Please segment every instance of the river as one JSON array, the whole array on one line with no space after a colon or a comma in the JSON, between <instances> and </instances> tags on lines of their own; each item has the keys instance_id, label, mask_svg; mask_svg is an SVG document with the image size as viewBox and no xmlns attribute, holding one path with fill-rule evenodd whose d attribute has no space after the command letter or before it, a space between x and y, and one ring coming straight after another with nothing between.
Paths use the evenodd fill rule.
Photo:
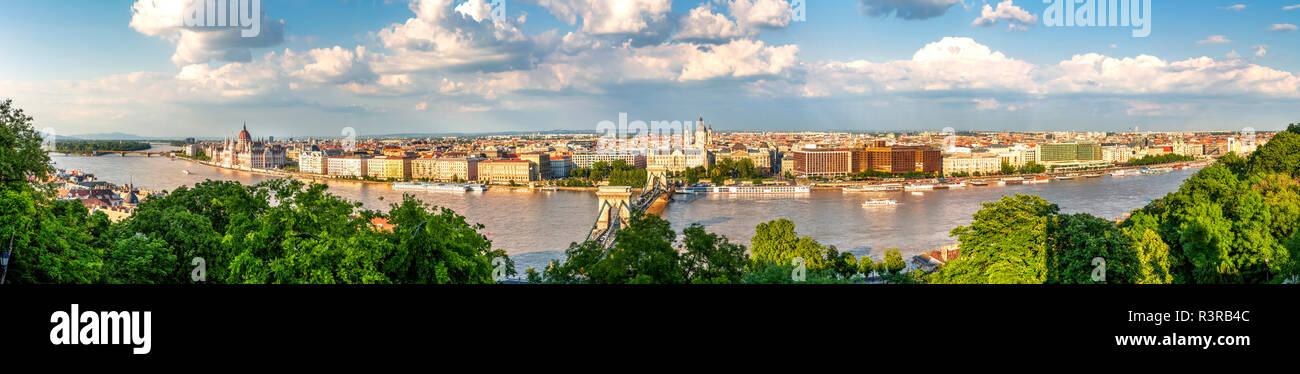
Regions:
<instances>
[{"instance_id":1,"label":"river","mask_svg":"<svg viewBox=\"0 0 1300 374\"><path fill-rule=\"evenodd\" d=\"M676 195L663 214L678 232L693 223L701 223L706 229L747 245L757 224L783 217L795 222L798 232L844 251L881 258L885 249L899 248L905 258L955 242L948 234L954 227L967 224L983 202L996 201L1005 194L1034 194L1060 206L1063 213L1088 213L1112 220L1173 191L1198 169L1185 169L1168 174L1115 178L1081 179L1034 185L973 187L942 191L932 191L917 195L906 192L878 193L843 193L836 191L817 191L804 195L760 196ZM541 268L551 259L561 258L569 243L584 239L595 218L597 201L594 193L566 191L511 192L504 189L477 193L413 192L417 197L432 205L449 208L486 227L482 230L493 242L493 247L508 251L521 271L530 266ZM213 167L162 157L104 155L99 157L52 155L56 167L95 174L99 179L120 184L133 183L139 188L167 190L208 180L232 180L251 185L274 177ZM331 192L350 200L359 201L368 209L384 209L410 191L394 191L389 185L327 180ZM897 206L865 208L860 203L873 198L890 198L899 201ZM154 144L152 151L168 151L176 148L166 144Z\"/></svg>"}]
</instances>

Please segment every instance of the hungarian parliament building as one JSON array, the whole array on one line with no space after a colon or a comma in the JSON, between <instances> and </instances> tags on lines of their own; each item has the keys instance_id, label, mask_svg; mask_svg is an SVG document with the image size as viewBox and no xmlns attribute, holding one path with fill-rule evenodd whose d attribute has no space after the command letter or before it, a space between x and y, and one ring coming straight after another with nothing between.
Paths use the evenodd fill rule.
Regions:
<instances>
[{"instance_id":1,"label":"hungarian parliament building","mask_svg":"<svg viewBox=\"0 0 1300 374\"><path fill-rule=\"evenodd\" d=\"M211 157L211 161L225 167L233 168L278 169L282 168L286 162L286 151L283 147L276 145L268 145L260 141L254 141L249 133L246 124L235 140L227 139L221 143L209 145L204 152Z\"/></svg>"}]
</instances>

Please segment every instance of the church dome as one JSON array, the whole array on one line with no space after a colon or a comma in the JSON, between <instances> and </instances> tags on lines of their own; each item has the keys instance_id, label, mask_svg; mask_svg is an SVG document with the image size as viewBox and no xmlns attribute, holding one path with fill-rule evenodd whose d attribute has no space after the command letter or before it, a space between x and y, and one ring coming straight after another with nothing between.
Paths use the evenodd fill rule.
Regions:
<instances>
[{"instance_id":1,"label":"church dome","mask_svg":"<svg viewBox=\"0 0 1300 374\"><path fill-rule=\"evenodd\" d=\"M242 131L238 134L238 140L243 141L251 141L251 136L247 130L246 124L245 124Z\"/></svg>"}]
</instances>

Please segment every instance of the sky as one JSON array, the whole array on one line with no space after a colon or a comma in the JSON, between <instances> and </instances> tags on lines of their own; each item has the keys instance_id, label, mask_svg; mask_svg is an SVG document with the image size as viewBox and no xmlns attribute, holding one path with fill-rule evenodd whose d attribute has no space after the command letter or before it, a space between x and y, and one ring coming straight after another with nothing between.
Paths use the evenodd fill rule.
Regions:
<instances>
[{"instance_id":1,"label":"sky","mask_svg":"<svg viewBox=\"0 0 1300 374\"><path fill-rule=\"evenodd\" d=\"M718 131L905 130L1113 131L1276 130L1300 119L1300 1L1150 0L1149 36L1138 38L1135 26L1061 26L1056 15L1043 0L503 0L504 12L493 13L492 0L260 0L256 36L243 37L254 29L179 24L185 0L8 0L0 3L0 95L35 117L38 128L51 128L60 135L120 132L150 137L220 137L235 134L246 120L254 137L336 136L347 126L361 135L564 130L595 131L600 121L617 121L621 112L630 120L693 120L701 116Z\"/></svg>"}]
</instances>

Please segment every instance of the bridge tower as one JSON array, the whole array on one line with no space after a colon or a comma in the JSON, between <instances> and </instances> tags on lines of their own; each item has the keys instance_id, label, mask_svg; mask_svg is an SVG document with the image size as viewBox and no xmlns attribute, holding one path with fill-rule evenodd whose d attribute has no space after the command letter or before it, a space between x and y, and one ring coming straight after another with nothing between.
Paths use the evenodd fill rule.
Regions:
<instances>
[{"instance_id":1,"label":"bridge tower","mask_svg":"<svg viewBox=\"0 0 1300 374\"><path fill-rule=\"evenodd\" d=\"M621 221L620 226L627 226L630 216L631 194L631 187L623 186L601 186L596 194L599 200L598 210L599 209L596 226L596 231L602 231L610 227L612 220L617 219Z\"/></svg>"},{"instance_id":2,"label":"bridge tower","mask_svg":"<svg viewBox=\"0 0 1300 374\"><path fill-rule=\"evenodd\" d=\"M649 191L656 188L666 191L668 186L667 173L666 167L659 165L652 165L647 167L647 184L644 190Z\"/></svg>"}]
</instances>

